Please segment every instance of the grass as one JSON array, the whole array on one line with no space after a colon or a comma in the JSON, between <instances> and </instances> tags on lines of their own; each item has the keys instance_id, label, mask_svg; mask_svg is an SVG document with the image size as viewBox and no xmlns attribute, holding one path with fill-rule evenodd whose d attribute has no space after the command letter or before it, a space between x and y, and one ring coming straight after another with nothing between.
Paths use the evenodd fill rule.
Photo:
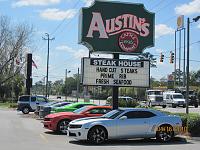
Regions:
<instances>
[{"instance_id":1,"label":"grass","mask_svg":"<svg viewBox=\"0 0 200 150\"><path fill-rule=\"evenodd\" d=\"M6 103L0 102L0 108L16 108L17 107L17 103L5 102Z\"/></svg>"}]
</instances>

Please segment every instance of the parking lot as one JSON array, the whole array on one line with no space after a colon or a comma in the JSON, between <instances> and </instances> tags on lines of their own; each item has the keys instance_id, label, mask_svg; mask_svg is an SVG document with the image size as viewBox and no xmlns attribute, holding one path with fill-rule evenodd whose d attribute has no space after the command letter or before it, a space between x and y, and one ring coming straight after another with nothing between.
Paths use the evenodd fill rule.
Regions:
<instances>
[{"instance_id":1,"label":"parking lot","mask_svg":"<svg viewBox=\"0 0 200 150\"><path fill-rule=\"evenodd\" d=\"M168 149L180 149L184 150L189 149L197 149L200 145L200 141L187 139L183 138L177 137L173 142L165 144L156 142L154 139L150 140L146 140L140 139L130 140L110 141L101 146L91 145L85 142L75 141L77 140L70 139L65 135L59 135L45 129L44 129L42 123L41 125L41 120L36 119L33 114L25 115L24 116L21 112L17 112L13 110L4 109L0 109L0 146L2 150L11 150L15 149L26 150L24 149L34 150L38 149L43 150L54 150L79 149L83 150L85 149L90 150L88 149L94 150L102 149L137 149L142 150L146 149L150 150L163 149L167 150Z\"/></svg>"}]
</instances>

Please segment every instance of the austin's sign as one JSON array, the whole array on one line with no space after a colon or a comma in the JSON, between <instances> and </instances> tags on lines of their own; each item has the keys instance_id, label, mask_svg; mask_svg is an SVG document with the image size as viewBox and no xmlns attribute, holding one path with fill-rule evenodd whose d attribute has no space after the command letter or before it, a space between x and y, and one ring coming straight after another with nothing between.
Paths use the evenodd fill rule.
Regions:
<instances>
[{"instance_id":1,"label":"austin's sign","mask_svg":"<svg viewBox=\"0 0 200 150\"><path fill-rule=\"evenodd\" d=\"M143 4L134 4L124 3L110 2L96 1L91 7L87 8L82 8L80 15L79 41L79 42L85 45L92 51L97 51L111 53L128 53L133 54L141 53L145 48L154 46L154 28L155 24L154 22L155 14L148 11L144 8Z\"/></svg>"}]
</instances>

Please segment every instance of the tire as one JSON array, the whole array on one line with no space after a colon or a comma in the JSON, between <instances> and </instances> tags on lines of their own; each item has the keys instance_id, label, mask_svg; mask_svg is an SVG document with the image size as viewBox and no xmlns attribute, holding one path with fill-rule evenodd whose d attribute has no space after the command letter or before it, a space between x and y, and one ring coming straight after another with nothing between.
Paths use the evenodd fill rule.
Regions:
<instances>
[{"instance_id":1,"label":"tire","mask_svg":"<svg viewBox=\"0 0 200 150\"><path fill-rule=\"evenodd\" d=\"M172 104L172 108L176 108L176 105L174 104Z\"/></svg>"},{"instance_id":2,"label":"tire","mask_svg":"<svg viewBox=\"0 0 200 150\"><path fill-rule=\"evenodd\" d=\"M197 108L198 108L198 104L195 104L194 107Z\"/></svg>"},{"instance_id":3,"label":"tire","mask_svg":"<svg viewBox=\"0 0 200 150\"><path fill-rule=\"evenodd\" d=\"M156 134L156 140L160 142L167 143L165 142L169 142L173 139L174 135L174 132L172 126L168 125L163 125L159 127L161 128L159 129L163 129L164 130L157 131ZM170 129L172 130L169 130Z\"/></svg>"},{"instance_id":4,"label":"tire","mask_svg":"<svg viewBox=\"0 0 200 150\"><path fill-rule=\"evenodd\" d=\"M24 107L22 110L23 114L29 114L30 110L28 107Z\"/></svg>"},{"instance_id":5,"label":"tire","mask_svg":"<svg viewBox=\"0 0 200 150\"><path fill-rule=\"evenodd\" d=\"M104 143L107 138L107 133L106 129L100 126L96 126L96 127L91 128L88 133L88 141L93 144L100 144Z\"/></svg>"},{"instance_id":6,"label":"tire","mask_svg":"<svg viewBox=\"0 0 200 150\"><path fill-rule=\"evenodd\" d=\"M62 120L58 123L57 128L57 132L61 134L67 134L68 126L68 125L70 121L68 120Z\"/></svg>"},{"instance_id":7,"label":"tire","mask_svg":"<svg viewBox=\"0 0 200 150\"><path fill-rule=\"evenodd\" d=\"M184 108L187 106L184 104L183 107Z\"/></svg>"},{"instance_id":8,"label":"tire","mask_svg":"<svg viewBox=\"0 0 200 150\"><path fill-rule=\"evenodd\" d=\"M166 105L162 105L162 108L166 108Z\"/></svg>"}]
</instances>

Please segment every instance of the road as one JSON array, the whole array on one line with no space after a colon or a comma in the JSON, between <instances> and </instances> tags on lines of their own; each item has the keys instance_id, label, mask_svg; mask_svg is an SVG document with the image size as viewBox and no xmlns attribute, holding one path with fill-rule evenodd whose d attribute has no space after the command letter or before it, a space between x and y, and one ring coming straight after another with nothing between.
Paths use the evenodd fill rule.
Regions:
<instances>
[{"instance_id":1,"label":"road","mask_svg":"<svg viewBox=\"0 0 200 150\"><path fill-rule=\"evenodd\" d=\"M24 115L20 112L15 111L6 109L0 109L0 150L13 150L17 149L24 150L64 150L68 149L73 150L102 150L102 148L105 150L117 150L115 149L124 150L130 150L134 149L141 150L159 150L161 149L166 150L170 150L174 149L179 150L198 149L200 145L200 141L194 140L187 140L183 138L176 138L173 142L166 144L156 142L154 139L148 141L142 140L136 139L138 140L132 140L110 141L103 145L99 146L91 145L87 143L78 141L71 139L64 135L59 135L55 134L48 130L44 129L41 123L41 120L37 120L33 118L33 114L28 115Z\"/></svg>"}]
</instances>

